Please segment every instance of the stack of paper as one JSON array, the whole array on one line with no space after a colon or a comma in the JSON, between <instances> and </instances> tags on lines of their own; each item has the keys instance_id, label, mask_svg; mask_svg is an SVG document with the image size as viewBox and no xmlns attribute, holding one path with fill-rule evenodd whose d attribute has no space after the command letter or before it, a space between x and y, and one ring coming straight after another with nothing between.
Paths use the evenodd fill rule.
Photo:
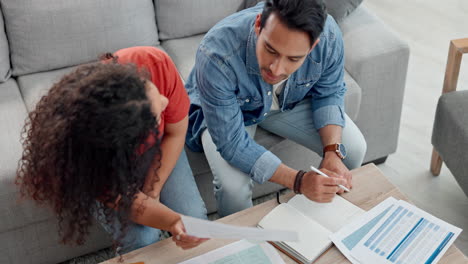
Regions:
<instances>
[{"instance_id":1,"label":"stack of paper","mask_svg":"<svg viewBox=\"0 0 468 264\"><path fill-rule=\"evenodd\" d=\"M462 230L435 217L404 201L395 199L390 197L357 219L330 236L333 242L348 259L353 263L359 263L363 264L372 263L424 263L426 264L437 263L439 260L461 232Z\"/></svg>"},{"instance_id":2,"label":"stack of paper","mask_svg":"<svg viewBox=\"0 0 468 264\"><path fill-rule=\"evenodd\" d=\"M227 264L225 263L234 264L285 264L284 262L277 252L272 246L264 242L259 244L248 242L250 241L242 240L217 249L178 264Z\"/></svg>"}]
</instances>

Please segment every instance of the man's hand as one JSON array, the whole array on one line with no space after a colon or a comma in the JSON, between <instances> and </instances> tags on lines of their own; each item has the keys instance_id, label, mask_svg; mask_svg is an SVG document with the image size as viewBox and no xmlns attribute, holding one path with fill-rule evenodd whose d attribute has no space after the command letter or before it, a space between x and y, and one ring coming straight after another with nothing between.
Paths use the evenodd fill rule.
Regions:
<instances>
[{"instance_id":1,"label":"man's hand","mask_svg":"<svg viewBox=\"0 0 468 264\"><path fill-rule=\"evenodd\" d=\"M334 172L334 174L333 175L325 173L331 177L336 177L341 178L346 180L346 184L342 184L345 186L349 189L353 188L352 187L352 175L348 169L344 164L340 158L334 152L330 151L326 152L320 166L320 169L325 169ZM343 194L344 190L340 188L338 192Z\"/></svg>"},{"instance_id":2,"label":"man's hand","mask_svg":"<svg viewBox=\"0 0 468 264\"><path fill-rule=\"evenodd\" d=\"M342 189L337 186L339 184L345 185L347 180L340 178L335 172L325 169L321 171L330 176L330 178L325 177L314 172L308 172L303 176L301 188L301 193L305 195L309 199L313 201L322 203L331 202L338 191Z\"/></svg>"},{"instance_id":3,"label":"man's hand","mask_svg":"<svg viewBox=\"0 0 468 264\"><path fill-rule=\"evenodd\" d=\"M182 221L180 217L171 227L169 231L172 235L172 239L176 244L178 246L185 250L193 248L210 239L206 238L199 238L192 236L187 235Z\"/></svg>"}]
</instances>

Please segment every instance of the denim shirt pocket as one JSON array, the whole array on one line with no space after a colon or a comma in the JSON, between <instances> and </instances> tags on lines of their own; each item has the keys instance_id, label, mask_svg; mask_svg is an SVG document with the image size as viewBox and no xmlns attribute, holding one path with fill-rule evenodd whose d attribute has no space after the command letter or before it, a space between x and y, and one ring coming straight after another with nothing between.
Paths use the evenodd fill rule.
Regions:
<instances>
[{"instance_id":1,"label":"denim shirt pocket","mask_svg":"<svg viewBox=\"0 0 468 264\"><path fill-rule=\"evenodd\" d=\"M237 101L241 109L241 110L245 110L250 111L257 109L262 105L262 102L260 98L258 98L250 96L237 96Z\"/></svg>"},{"instance_id":2,"label":"denim shirt pocket","mask_svg":"<svg viewBox=\"0 0 468 264\"><path fill-rule=\"evenodd\" d=\"M318 80L313 80L313 79L304 82L296 83L295 87L291 87L290 89L291 89L288 95L287 101L286 102L288 106L288 108L292 108L295 104L299 102L309 95L310 95L310 91L316 82Z\"/></svg>"},{"instance_id":3,"label":"denim shirt pocket","mask_svg":"<svg viewBox=\"0 0 468 264\"><path fill-rule=\"evenodd\" d=\"M311 57L309 56L306 61L297 72L297 74L296 81L298 85L300 85L312 82L316 82L321 77L322 73L322 63L315 60Z\"/></svg>"}]
</instances>

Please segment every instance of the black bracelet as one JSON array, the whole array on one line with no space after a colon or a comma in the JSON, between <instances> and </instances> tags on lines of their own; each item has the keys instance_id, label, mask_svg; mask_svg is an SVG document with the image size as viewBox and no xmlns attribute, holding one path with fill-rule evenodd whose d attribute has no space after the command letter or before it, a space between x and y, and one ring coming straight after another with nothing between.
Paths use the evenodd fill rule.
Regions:
<instances>
[{"instance_id":1,"label":"black bracelet","mask_svg":"<svg viewBox=\"0 0 468 264\"><path fill-rule=\"evenodd\" d=\"M306 172L300 169L296 175L296 176L294 184L293 191L297 194L301 194L300 190L301 186L302 180L303 177Z\"/></svg>"}]
</instances>

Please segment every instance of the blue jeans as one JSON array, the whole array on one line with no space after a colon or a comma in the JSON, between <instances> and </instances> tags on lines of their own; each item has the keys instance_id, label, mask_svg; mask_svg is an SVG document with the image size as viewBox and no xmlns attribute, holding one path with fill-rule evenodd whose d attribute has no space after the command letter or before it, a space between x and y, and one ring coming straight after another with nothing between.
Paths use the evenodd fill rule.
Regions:
<instances>
[{"instance_id":1,"label":"blue jeans","mask_svg":"<svg viewBox=\"0 0 468 264\"><path fill-rule=\"evenodd\" d=\"M172 172L163 187L160 194L160 202L176 212L185 215L203 219L207 219L207 213L205 205L201 197L193 176L185 151L183 150ZM155 243L159 241L161 230L135 223L130 223L125 234L121 242L121 254ZM121 234L120 227L121 226L116 217L114 217L114 222L109 225L104 222L103 213L97 215L97 219L106 231L111 234L114 240L117 240Z\"/></svg>"},{"instance_id":2,"label":"blue jeans","mask_svg":"<svg viewBox=\"0 0 468 264\"><path fill-rule=\"evenodd\" d=\"M253 182L250 177L225 161L216 149L216 148L207 129L202 133L202 142L205 154L213 175L214 193L217 201L218 215L225 216L250 207L252 206L252 192ZM266 130L295 142L306 147L321 156L323 148L320 136L313 124L313 118L310 100L303 100L291 110L283 112L277 111L271 111L266 119L258 125ZM346 146L347 156L343 161L350 170L361 166L366 152L367 146L364 137L358 128L346 114L345 119L346 124L342 131L342 143ZM245 127L250 137L254 137L257 125Z\"/></svg>"}]
</instances>

